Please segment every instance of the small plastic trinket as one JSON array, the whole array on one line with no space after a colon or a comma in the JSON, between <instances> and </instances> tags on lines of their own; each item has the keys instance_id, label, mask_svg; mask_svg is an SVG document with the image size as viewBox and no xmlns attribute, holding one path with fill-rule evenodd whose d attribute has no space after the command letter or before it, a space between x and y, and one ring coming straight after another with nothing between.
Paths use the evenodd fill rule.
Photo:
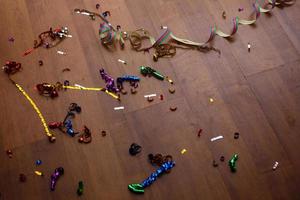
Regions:
<instances>
[{"instance_id":1,"label":"small plastic trinket","mask_svg":"<svg viewBox=\"0 0 300 200\"><path fill-rule=\"evenodd\" d=\"M35 164L38 166L42 164L42 162L39 158L38 160L36 160Z\"/></svg>"},{"instance_id":2,"label":"small plastic trinket","mask_svg":"<svg viewBox=\"0 0 300 200\"><path fill-rule=\"evenodd\" d=\"M274 164L272 169L275 170L276 170L279 164L276 160L276 162Z\"/></svg>"},{"instance_id":3,"label":"small plastic trinket","mask_svg":"<svg viewBox=\"0 0 300 200\"><path fill-rule=\"evenodd\" d=\"M19 181L22 182L26 182L27 178L26 175L21 173L20 175L19 173Z\"/></svg>"}]
</instances>

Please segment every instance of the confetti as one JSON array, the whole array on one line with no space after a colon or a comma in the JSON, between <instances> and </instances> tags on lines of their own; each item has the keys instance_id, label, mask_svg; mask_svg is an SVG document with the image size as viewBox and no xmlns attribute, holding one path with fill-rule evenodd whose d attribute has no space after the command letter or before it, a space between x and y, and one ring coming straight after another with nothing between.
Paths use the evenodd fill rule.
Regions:
<instances>
[{"instance_id":1,"label":"confetti","mask_svg":"<svg viewBox=\"0 0 300 200\"><path fill-rule=\"evenodd\" d=\"M238 12L242 12L244 9L245 8L238 8Z\"/></svg>"},{"instance_id":2,"label":"confetti","mask_svg":"<svg viewBox=\"0 0 300 200\"><path fill-rule=\"evenodd\" d=\"M124 106L119 106L121 107L114 107L114 110L120 110L124 109Z\"/></svg>"},{"instance_id":3,"label":"confetti","mask_svg":"<svg viewBox=\"0 0 300 200\"><path fill-rule=\"evenodd\" d=\"M57 53L61 55L66 55L66 53L62 51L58 50Z\"/></svg>"},{"instance_id":4,"label":"confetti","mask_svg":"<svg viewBox=\"0 0 300 200\"><path fill-rule=\"evenodd\" d=\"M147 95L144 95L145 98L154 97L158 95L155 94L151 94Z\"/></svg>"},{"instance_id":5,"label":"confetti","mask_svg":"<svg viewBox=\"0 0 300 200\"><path fill-rule=\"evenodd\" d=\"M83 86L78 84L74 84L75 87L78 87L82 89L86 89L87 88Z\"/></svg>"},{"instance_id":6,"label":"confetti","mask_svg":"<svg viewBox=\"0 0 300 200\"><path fill-rule=\"evenodd\" d=\"M39 176L43 176L43 173L39 171L34 171L35 174Z\"/></svg>"},{"instance_id":7,"label":"confetti","mask_svg":"<svg viewBox=\"0 0 300 200\"><path fill-rule=\"evenodd\" d=\"M211 138L211 140L212 142L220 139L223 139L223 136L221 135L213 138Z\"/></svg>"},{"instance_id":8,"label":"confetti","mask_svg":"<svg viewBox=\"0 0 300 200\"><path fill-rule=\"evenodd\" d=\"M9 37L8 40L10 42L14 42L16 40L12 37Z\"/></svg>"},{"instance_id":9,"label":"confetti","mask_svg":"<svg viewBox=\"0 0 300 200\"><path fill-rule=\"evenodd\" d=\"M251 46L249 42L247 46L248 48L248 52L250 52L251 48Z\"/></svg>"},{"instance_id":10,"label":"confetti","mask_svg":"<svg viewBox=\"0 0 300 200\"><path fill-rule=\"evenodd\" d=\"M99 9L100 8L100 4L98 2L96 5L96 9Z\"/></svg>"},{"instance_id":11,"label":"confetti","mask_svg":"<svg viewBox=\"0 0 300 200\"><path fill-rule=\"evenodd\" d=\"M182 149L181 152L181 154L184 154L188 151L186 149Z\"/></svg>"},{"instance_id":12,"label":"confetti","mask_svg":"<svg viewBox=\"0 0 300 200\"><path fill-rule=\"evenodd\" d=\"M213 103L214 101L214 99L213 98L209 98L210 103Z\"/></svg>"},{"instance_id":13,"label":"confetti","mask_svg":"<svg viewBox=\"0 0 300 200\"><path fill-rule=\"evenodd\" d=\"M126 65L128 63L126 61L119 59L118 58L118 62L122 63Z\"/></svg>"},{"instance_id":14,"label":"confetti","mask_svg":"<svg viewBox=\"0 0 300 200\"><path fill-rule=\"evenodd\" d=\"M43 66L43 61L41 60L38 61L39 65L39 66Z\"/></svg>"}]
</instances>

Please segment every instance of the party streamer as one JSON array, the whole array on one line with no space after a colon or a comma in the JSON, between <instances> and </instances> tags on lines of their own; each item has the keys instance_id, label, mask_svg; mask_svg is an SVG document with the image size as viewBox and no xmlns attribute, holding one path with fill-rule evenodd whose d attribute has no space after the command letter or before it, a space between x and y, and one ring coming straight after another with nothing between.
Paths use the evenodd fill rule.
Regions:
<instances>
[{"instance_id":1,"label":"party streamer","mask_svg":"<svg viewBox=\"0 0 300 200\"><path fill-rule=\"evenodd\" d=\"M217 36L224 38L229 38L233 36L237 33L239 25L251 25L255 24L261 13L268 13L272 11L275 6L290 6L294 4L296 0L268 0L268 4L264 8L259 5L257 0L253 5L253 9L254 11L251 15L252 19L241 19L238 17L236 17L232 20L233 24L232 32L228 33L224 32L215 25L210 28L210 35L207 41L199 43L200 42L194 42L190 40L180 38L176 36L170 31L168 27L164 26L161 27L163 30L159 37L155 41L155 38L151 36L147 30L143 29L138 29L134 31L124 32L120 31L120 26L118 26L117 30L104 18L100 15L98 16L102 18L105 23L101 23L99 31L101 41L104 46L108 48L113 47L119 42L121 47L124 48L124 40L128 39L133 49L137 51L148 51L152 48L154 48L155 52L153 56L154 61L157 61L159 57L173 57L176 53L176 48L189 49L195 49L201 51L208 51L212 50L218 52L220 55L220 50L216 49L208 44ZM98 15L87 10L75 9L75 12L78 13L87 15L92 16ZM142 47L142 40L149 40L150 46L146 47Z\"/></svg>"},{"instance_id":2,"label":"party streamer","mask_svg":"<svg viewBox=\"0 0 300 200\"><path fill-rule=\"evenodd\" d=\"M81 90L96 91L102 91L109 95L118 100L120 100L119 96L111 92L110 92L104 88L92 88L86 87L82 88L84 87L70 86L62 86L63 88L77 90Z\"/></svg>"},{"instance_id":3,"label":"party streamer","mask_svg":"<svg viewBox=\"0 0 300 200\"><path fill-rule=\"evenodd\" d=\"M44 128L45 132L49 138L50 143L55 141L55 138L53 134L51 133L50 132L48 128L47 124L42 114L39 109L35 103L31 98L23 89L21 86L13 81L12 81L13 83L18 89L26 98L30 103L38 115L42 124Z\"/></svg>"}]
</instances>

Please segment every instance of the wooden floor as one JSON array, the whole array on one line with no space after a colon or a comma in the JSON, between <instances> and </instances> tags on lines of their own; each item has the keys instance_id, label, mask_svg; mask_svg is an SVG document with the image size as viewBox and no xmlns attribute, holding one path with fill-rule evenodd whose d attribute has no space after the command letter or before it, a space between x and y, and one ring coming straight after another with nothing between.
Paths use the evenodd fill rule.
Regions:
<instances>
[{"instance_id":1,"label":"wooden floor","mask_svg":"<svg viewBox=\"0 0 300 200\"><path fill-rule=\"evenodd\" d=\"M179 50L174 58L162 58L157 62L152 61L152 53L138 53L132 50L128 41L125 50L107 51L99 41L98 29L100 20L92 21L86 16L74 14L73 8L83 8L96 11L95 4L100 3L102 12L107 10L111 12L110 22L115 25L120 24L123 30L148 29L154 37L159 35L161 25L167 25L175 35L197 41L205 41L209 35L209 26L216 24L224 31L230 32L232 18L236 16L247 17L251 12L252 0L117 0L96 1L88 0L0 0L0 63L4 64L7 59L22 62L23 71L11 77L24 88L37 104L48 122L63 120L70 102L75 102L82 106L82 112L74 120L75 129L79 130L85 125L91 129L93 136L92 144L80 145L76 139L55 131L57 139L55 144L49 143L37 115L29 103L7 78L5 74L0 75L0 123L0 187L1 199L10 200L28 199L32 200L101 199L171 199L217 199L243 199L278 199L283 200L300 199L300 63L300 2L289 7L275 8L271 15L262 15L255 26L241 26L233 39L229 41L218 37L214 40L214 46L222 51L221 56L214 52L204 52ZM104 86L98 71L102 67L114 77L130 74L141 76L138 69L140 65L150 66L171 77L175 81L176 94L169 94L170 83L142 77L137 94L126 94L120 103L103 93L78 91L61 91L55 100L40 96L34 88L36 84L44 82L53 83L66 80L85 86L96 87ZM127 188L127 184L140 182L156 169L146 160L149 153L171 154L177 164L171 173L161 177L141 195L132 194ZM31 47L38 34L52 27L67 26L74 38L67 39L58 46L49 50L40 48L26 57L21 56L22 52ZM55 192L49 190L49 177L58 166L64 167L66 173L59 179ZM236 174L231 173L227 163L234 152L239 155ZM129 155L128 148L134 141L143 147L141 153L134 157ZM150 93L164 94L163 102L157 97L150 104L143 96ZM84 194L79 198L76 193L77 185L81 179L84 183ZM19 183L19 173L27 174L27 182ZM222 134L224 139L213 142L209 139ZM35 169L41 171L46 175L41 177L34 174ZM67 51L67 56L57 55L57 50ZM14 152L10 159L5 152L8 148ZM271 170L276 160L280 165L276 171ZM178 106L177 112L170 112L169 106ZM241 133L238 141L233 138L234 132ZM37 158L43 161L41 166L34 165ZM115 111L115 106L124 106L125 110ZM107 130L107 137L101 137L101 130ZM212 165L214 159L220 164L215 169ZM222 19L222 10L227 12L227 19ZM127 61L127 65L117 62L119 58ZM218 162L221 155L225 156L225 162ZM67 67L72 71L62 73L62 69ZM203 129L201 137L197 136L199 128ZM43 60L44 66L38 66L38 60ZM15 37L15 42L9 42L8 37ZM246 48L249 41L251 45L251 52ZM188 151L183 155L179 152L183 149ZM238 12L238 8L244 8L244 12Z\"/></svg>"}]
</instances>

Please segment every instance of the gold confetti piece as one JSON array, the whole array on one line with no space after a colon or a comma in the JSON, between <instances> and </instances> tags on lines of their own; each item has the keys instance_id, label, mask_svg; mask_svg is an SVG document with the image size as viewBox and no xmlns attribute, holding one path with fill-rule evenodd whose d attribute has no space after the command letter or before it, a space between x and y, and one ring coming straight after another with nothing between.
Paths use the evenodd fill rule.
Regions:
<instances>
[{"instance_id":1,"label":"gold confetti piece","mask_svg":"<svg viewBox=\"0 0 300 200\"><path fill-rule=\"evenodd\" d=\"M39 176L43 176L43 173L39 171L35 171L35 174Z\"/></svg>"},{"instance_id":2,"label":"gold confetti piece","mask_svg":"<svg viewBox=\"0 0 300 200\"><path fill-rule=\"evenodd\" d=\"M210 103L213 103L214 101L214 99L213 98L209 98Z\"/></svg>"},{"instance_id":3,"label":"gold confetti piece","mask_svg":"<svg viewBox=\"0 0 300 200\"><path fill-rule=\"evenodd\" d=\"M184 154L188 151L186 149L182 149L181 152L181 154Z\"/></svg>"}]
</instances>

